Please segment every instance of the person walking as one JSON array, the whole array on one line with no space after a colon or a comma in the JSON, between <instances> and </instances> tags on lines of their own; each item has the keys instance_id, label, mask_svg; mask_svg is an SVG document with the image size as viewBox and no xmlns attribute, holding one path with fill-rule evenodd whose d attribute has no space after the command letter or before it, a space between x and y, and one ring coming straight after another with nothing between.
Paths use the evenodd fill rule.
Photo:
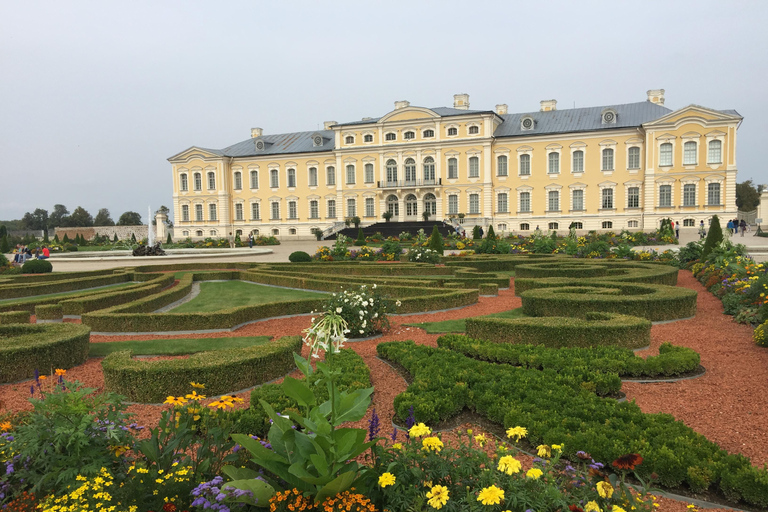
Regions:
<instances>
[{"instance_id":1,"label":"person walking","mask_svg":"<svg viewBox=\"0 0 768 512\"><path fill-rule=\"evenodd\" d=\"M680 227L679 221L678 223L674 224L675 231L675 235L677 239L679 239Z\"/></svg>"},{"instance_id":2,"label":"person walking","mask_svg":"<svg viewBox=\"0 0 768 512\"><path fill-rule=\"evenodd\" d=\"M732 219L730 220L729 220L727 224L727 228L730 234L733 234L734 232L734 223Z\"/></svg>"},{"instance_id":3,"label":"person walking","mask_svg":"<svg viewBox=\"0 0 768 512\"><path fill-rule=\"evenodd\" d=\"M230 248L234 249L235 247L235 239L231 231L229 234L229 244Z\"/></svg>"},{"instance_id":4,"label":"person walking","mask_svg":"<svg viewBox=\"0 0 768 512\"><path fill-rule=\"evenodd\" d=\"M251 233L249 233L248 240L249 248L252 248L253 246L253 234Z\"/></svg>"},{"instance_id":5,"label":"person walking","mask_svg":"<svg viewBox=\"0 0 768 512\"><path fill-rule=\"evenodd\" d=\"M742 219L739 225L739 226L741 233L741 237L743 237L746 231L747 227L746 221L743 219Z\"/></svg>"},{"instance_id":6,"label":"person walking","mask_svg":"<svg viewBox=\"0 0 768 512\"><path fill-rule=\"evenodd\" d=\"M698 232L699 232L700 239L704 239L706 236L706 231L703 220L701 220Z\"/></svg>"}]
</instances>

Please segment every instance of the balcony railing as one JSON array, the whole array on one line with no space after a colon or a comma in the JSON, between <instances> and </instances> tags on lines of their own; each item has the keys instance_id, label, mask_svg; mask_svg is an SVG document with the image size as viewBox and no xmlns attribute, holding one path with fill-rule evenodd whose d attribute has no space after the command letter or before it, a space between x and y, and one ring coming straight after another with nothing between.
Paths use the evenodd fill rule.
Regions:
<instances>
[{"instance_id":1,"label":"balcony railing","mask_svg":"<svg viewBox=\"0 0 768 512\"><path fill-rule=\"evenodd\" d=\"M378 181L378 188L404 188L409 187L432 186L436 186L441 185L442 178L437 179L420 179L410 180L388 181Z\"/></svg>"}]
</instances>

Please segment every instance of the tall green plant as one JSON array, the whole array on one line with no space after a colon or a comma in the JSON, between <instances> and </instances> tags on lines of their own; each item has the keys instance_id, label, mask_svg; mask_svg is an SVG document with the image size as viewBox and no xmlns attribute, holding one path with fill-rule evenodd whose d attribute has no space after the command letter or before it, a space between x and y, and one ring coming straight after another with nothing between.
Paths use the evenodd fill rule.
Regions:
<instances>
[{"instance_id":1,"label":"tall green plant","mask_svg":"<svg viewBox=\"0 0 768 512\"><path fill-rule=\"evenodd\" d=\"M443 239L436 224L434 225L429 241L428 247L436 252L441 255L444 254L444 244Z\"/></svg>"},{"instance_id":2,"label":"tall green plant","mask_svg":"<svg viewBox=\"0 0 768 512\"><path fill-rule=\"evenodd\" d=\"M0 253L5 254L10 253L11 249L10 244L8 241L7 236L3 236L0 240Z\"/></svg>"},{"instance_id":3,"label":"tall green plant","mask_svg":"<svg viewBox=\"0 0 768 512\"><path fill-rule=\"evenodd\" d=\"M702 250L701 259L705 261L714 248L720 245L723 240L723 234L718 216L714 215L712 218L709 231Z\"/></svg>"}]
</instances>

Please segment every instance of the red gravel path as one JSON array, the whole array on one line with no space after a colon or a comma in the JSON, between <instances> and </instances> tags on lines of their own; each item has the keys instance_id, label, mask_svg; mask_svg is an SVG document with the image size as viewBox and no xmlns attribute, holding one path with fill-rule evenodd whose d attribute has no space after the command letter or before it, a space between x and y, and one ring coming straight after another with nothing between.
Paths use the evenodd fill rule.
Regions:
<instances>
[{"instance_id":1,"label":"red gravel path","mask_svg":"<svg viewBox=\"0 0 768 512\"><path fill-rule=\"evenodd\" d=\"M752 328L734 323L731 317L723 314L721 303L693 278L689 271L680 271L679 285L698 291L698 312L693 319L652 326L652 346L639 355L654 355L664 340L692 348L701 354L701 362L708 372L702 377L675 383L645 384L627 382L622 385L629 399L634 399L644 412L667 412L729 451L744 454L757 466L768 462L768 351L754 345L751 340ZM366 418L355 426L366 427L374 406L381 421L383 435L392 432L387 420L393 416L393 398L407 387L405 381L386 364L376 358L376 344L385 341L413 340L417 343L436 346L437 335L430 335L417 328L407 327L402 324L480 316L519 307L522 301L510 289L500 291L498 297L481 297L476 305L438 313L391 317L392 329L383 336L374 340L348 343L368 364L375 389L372 406ZM247 325L231 333L221 333L169 336L181 338L207 338L269 335L273 336L296 335L309 326L309 316L270 320ZM10 410L30 409L28 399L31 380L20 383L0 385L0 401ZM70 370L66 377L100 389L104 384L99 359L91 359L84 364ZM157 424L162 407L148 405L132 405L129 410L137 415L137 422L147 425ZM686 512L686 503L660 498L660 511ZM127 339L123 336L94 336L91 342L107 342ZM247 407L249 392L239 394ZM158 336L131 336L131 339L152 339Z\"/></svg>"}]
</instances>

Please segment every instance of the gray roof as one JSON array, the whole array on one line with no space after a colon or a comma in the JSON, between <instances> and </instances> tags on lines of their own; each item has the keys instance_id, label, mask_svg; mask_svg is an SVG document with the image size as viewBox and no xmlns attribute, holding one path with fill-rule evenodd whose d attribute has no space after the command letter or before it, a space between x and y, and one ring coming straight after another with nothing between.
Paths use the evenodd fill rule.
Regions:
<instances>
[{"instance_id":1,"label":"gray roof","mask_svg":"<svg viewBox=\"0 0 768 512\"><path fill-rule=\"evenodd\" d=\"M601 130L631 127L638 127L642 124L658 119L673 111L660 105L647 101L628 104L581 108L502 115L504 122L495 130L494 137L501 137L524 136ZM616 122L611 124L603 124L601 115L604 110L610 108L616 112ZM533 117L535 124L535 129L523 131L521 127L521 119L525 116Z\"/></svg>"},{"instance_id":2,"label":"gray roof","mask_svg":"<svg viewBox=\"0 0 768 512\"><path fill-rule=\"evenodd\" d=\"M256 138L250 138L216 152L224 156L235 157L254 156L299 153L324 152L332 151L335 147L335 141L334 132L330 130L321 130L317 131L289 133L285 134L264 135ZM323 136L323 145L314 147L312 137L315 133ZM267 144L263 151L256 151L255 144L257 140L262 140Z\"/></svg>"},{"instance_id":3,"label":"gray roof","mask_svg":"<svg viewBox=\"0 0 768 512\"><path fill-rule=\"evenodd\" d=\"M446 117L462 115L485 113L493 113L493 111L483 110L464 110L446 107L429 108L442 117ZM377 122L384 116L376 118L369 118L361 120L337 124L337 126L350 126L364 124L372 124Z\"/></svg>"}]
</instances>

